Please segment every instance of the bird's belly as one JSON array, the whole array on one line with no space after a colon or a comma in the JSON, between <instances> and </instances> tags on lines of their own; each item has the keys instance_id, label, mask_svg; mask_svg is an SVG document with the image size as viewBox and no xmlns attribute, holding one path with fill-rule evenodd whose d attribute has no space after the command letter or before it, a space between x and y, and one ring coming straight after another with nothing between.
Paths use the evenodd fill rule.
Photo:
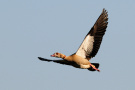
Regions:
<instances>
[{"instance_id":1,"label":"bird's belly","mask_svg":"<svg viewBox=\"0 0 135 90\"><path fill-rule=\"evenodd\" d=\"M90 62L88 60L81 57L77 55L71 55L73 56L69 56L65 59L68 61L72 61L76 63L78 65L79 65L80 68L84 68L85 69L90 68Z\"/></svg>"},{"instance_id":2,"label":"bird's belly","mask_svg":"<svg viewBox=\"0 0 135 90\"><path fill-rule=\"evenodd\" d=\"M87 65L80 64L80 68L86 69L91 67L90 66L89 64Z\"/></svg>"},{"instance_id":3,"label":"bird's belly","mask_svg":"<svg viewBox=\"0 0 135 90\"><path fill-rule=\"evenodd\" d=\"M76 55L74 55L72 59L72 61L76 62L78 65L82 65L80 64L84 65L87 65L91 63L88 61L88 60Z\"/></svg>"}]
</instances>

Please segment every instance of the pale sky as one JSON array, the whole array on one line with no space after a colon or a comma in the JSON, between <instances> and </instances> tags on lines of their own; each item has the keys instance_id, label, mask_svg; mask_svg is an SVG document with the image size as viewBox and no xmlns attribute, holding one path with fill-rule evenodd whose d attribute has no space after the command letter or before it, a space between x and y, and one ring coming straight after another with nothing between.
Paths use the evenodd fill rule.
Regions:
<instances>
[{"instance_id":1,"label":"pale sky","mask_svg":"<svg viewBox=\"0 0 135 90\"><path fill-rule=\"evenodd\" d=\"M0 48L0 90L135 90L135 69L134 65L135 61L134 55L135 57L135 29L135 0L0 0L0 43L1 41ZM109 22L107 30L98 53L90 62L97 63L101 63L99 68L101 72L92 72L85 69L79 69L69 66L59 64L51 62L44 62L40 61L37 57L42 57L50 59L58 59L49 56L57 51L68 56L76 52L78 48L82 42L85 36L94 24L97 19L101 13L104 7L108 12Z\"/></svg>"}]
</instances>

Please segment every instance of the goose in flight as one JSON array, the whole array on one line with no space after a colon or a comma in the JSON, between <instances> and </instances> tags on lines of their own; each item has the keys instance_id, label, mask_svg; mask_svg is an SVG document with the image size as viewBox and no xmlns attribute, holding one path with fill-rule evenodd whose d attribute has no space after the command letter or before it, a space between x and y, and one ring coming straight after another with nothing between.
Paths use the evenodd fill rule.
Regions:
<instances>
[{"instance_id":1,"label":"goose in flight","mask_svg":"<svg viewBox=\"0 0 135 90\"><path fill-rule=\"evenodd\" d=\"M90 63L89 60L94 57L97 53L99 49L104 35L108 24L108 13L104 8L101 14L94 25L85 37L82 43L76 53L73 54L69 56L63 55L65 54L59 53L57 52L50 56L52 57L63 58L60 60L51 60L40 57L38 57L40 60L45 61L52 62L50 61L57 63L68 65L70 65L77 68L87 69L91 71L98 71L100 72L99 68L98 70L99 64L97 63Z\"/></svg>"}]
</instances>

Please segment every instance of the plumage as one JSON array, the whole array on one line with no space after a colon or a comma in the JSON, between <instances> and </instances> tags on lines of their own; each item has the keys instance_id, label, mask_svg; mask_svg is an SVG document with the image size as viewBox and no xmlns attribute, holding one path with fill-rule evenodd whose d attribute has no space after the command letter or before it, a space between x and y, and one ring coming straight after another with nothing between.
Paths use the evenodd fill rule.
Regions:
<instances>
[{"instance_id":1,"label":"plumage","mask_svg":"<svg viewBox=\"0 0 135 90\"><path fill-rule=\"evenodd\" d=\"M77 68L81 68L90 70L91 71L96 71L94 70L101 71L98 69L99 65L98 63L90 63L89 60L94 57L97 53L99 49L104 35L108 24L108 15L106 10L104 8L101 14L94 25L85 37L82 43L76 53L73 54L69 56L64 56L66 55L57 52L50 56L55 57L61 58L64 60L50 60L39 57L40 60L44 61L48 61L48 62L52 61L57 63L69 65L73 66Z\"/></svg>"},{"instance_id":2,"label":"plumage","mask_svg":"<svg viewBox=\"0 0 135 90\"><path fill-rule=\"evenodd\" d=\"M105 33L107 27L108 21L107 23L108 19L108 15L106 10L104 8L101 14L94 25L88 33L85 38L83 42L80 47L76 53L78 55L84 58L84 57L86 58L90 57L88 58L94 57L97 53L100 47L100 45L102 41L103 36ZM83 54L82 54L79 52L83 52ZM86 44L85 44L86 42L88 43ZM88 42L86 41L90 41Z\"/></svg>"}]
</instances>

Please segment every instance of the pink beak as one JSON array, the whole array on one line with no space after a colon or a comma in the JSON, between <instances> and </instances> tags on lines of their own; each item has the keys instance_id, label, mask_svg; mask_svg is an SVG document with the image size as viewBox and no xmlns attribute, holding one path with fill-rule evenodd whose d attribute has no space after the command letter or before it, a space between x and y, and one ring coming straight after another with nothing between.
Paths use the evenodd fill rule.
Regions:
<instances>
[{"instance_id":1,"label":"pink beak","mask_svg":"<svg viewBox=\"0 0 135 90\"><path fill-rule=\"evenodd\" d=\"M55 54L49 56L54 57L55 57Z\"/></svg>"}]
</instances>

